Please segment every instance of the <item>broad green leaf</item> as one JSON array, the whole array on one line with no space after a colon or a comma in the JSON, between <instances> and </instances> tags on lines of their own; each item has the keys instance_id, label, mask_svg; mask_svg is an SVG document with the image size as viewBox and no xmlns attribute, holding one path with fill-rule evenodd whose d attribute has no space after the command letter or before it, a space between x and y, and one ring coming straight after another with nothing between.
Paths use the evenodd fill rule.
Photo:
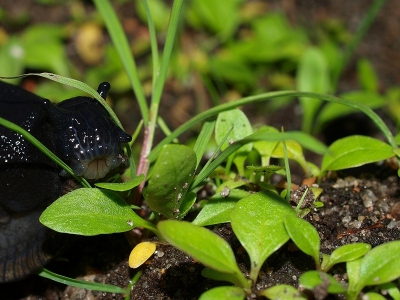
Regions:
<instances>
[{"instance_id":1,"label":"broad green leaf","mask_svg":"<svg viewBox=\"0 0 400 300\"><path fill-rule=\"evenodd\" d=\"M317 230L308 222L300 218L293 216L288 216L284 218L284 224L288 234L292 240L300 250L308 255L312 256L314 260L318 269L320 264L319 260L320 240Z\"/></svg>"},{"instance_id":2,"label":"broad green leaf","mask_svg":"<svg viewBox=\"0 0 400 300\"><path fill-rule=\"evenodd\" d=\"M235 258L232 249L226 241L206 228L200 227L184 221L167 220L159 222L157 226L164 239L177 248L192 256L192 257L206 266L221 272L234 275L237 279L237 281L242 283L242 287L248 287L248 282L237 266Z\"/></svg>"},{"instance_id":3,"label":"broad green leaf","mask_svg":"<svg viewBox=\"0 0 400 300\"><path fill-rule=\"evenodd\" d=\"M232 189L227 197L224 197L219 194L214 195L207 203L193 221L192 224L200 226L206 226L223 223L230 222L230 215L233 208L239 200L248 196L249 196L249 192L242 190Z\"/></svg>"},{"instance_id":4,"label":"broad green leaf","mask_svg":"<svg viewBox=\"0 0 400 300\"><path fill-rule=\"evenodd\" d=\"M322 173L329 170L337 170L356 167L369 163L380 161L395 156L391 146L377 139L365 136L354 135L337 140L329 147L328 152L324 155L321 168Z\"/></svg>"},{"instance_id":5,"label":"broad green leaf","mask_svg":"<svg viewBox=\"0 0 400 300\"><path fill-rule=\"evenodd\" d=\"M287 215L295 216L295 213L291 206L282 198L273 192L265 191L254 194L243 199L236 204L231 214L231 222L233 230L241 243L250 256L251 268L250 277L255 283L260 269L267 258L289 240L289 236L286 231L283 222L283 218Z\"/></svg>"},{"instance_id":6,"label":"broad green leaf","mask_svg":"<svg viewBox=\"0 0 400 300\"><path fill-rule=\"evenodd\" d=\"M318 286L325 287L329 293L335 294L340 293L345 293L346 289L337 281L330 275L326 273L313 270L314 271L308 271L302 274L299 279L299 284L307 289L312 290ZM328 281L329 285L325 283Z\"/></svg>"},{"instance_id":7,"label":"broad green leaf","mask_svg":"<svg viewBox=\"0 0 400 300\"><path fill-rule=\"evenodd\" d=\"M192 181L194 176L194 172L196 165L196 155L192 149L183 145L174 145L170 144L163 148L153 168L146 192L146 200L151 209L166 216L168 218L177 217L180 213L179 209L183 198L187 192L188 188Z\"/></svg>"},{"instance_id":8,"label":"broad green leaf","mask_svg":"<svg viewBox=\"0 0 400 300\"><path fill-rule=\"evenodd\" d=\"M394 241L385 243L374 248L365 255L361 262L359 283L364 286L382 284L394 280L400 276L400 261L398 257L400 250L400 241Z\"/></svg>"},{"instance_id":9,"label":"broad green leaf","mask_svg":"<svg viewBox=\"0 0 400 300\"><path fill-rule=\"evenodd\" d=\"M128 204L119 196L113 192L94 188L80 188L69 193L61 197L49 206L42 214L39 219L42 224L58 232L76 234L89 236L101 234L105 234L128 231L136 227L148 227L148 222L142 219L133 212Z\"/></svg>"},{"instance_id":10,"label":"broad green leaf","mask_svg":"<svg viewBox=\"0 0 400 300\"><path fill-rule=\"evenodd\" d=\"M97 282L93 282L89 281L79 280L63 276L52 272L46 269L42 269L38 275L42 277L47 278L60 283L67 285L85 289L111 293L127 293L127 289L116 286Z\"/></svg>"},{"instance_id":11,"label":"broad green leaf","mask_svg":"<svg viewBox=\"0 0 400 300\"><path fill-rule=\"evenodd\" d=\"M229 286L222 286L220 287L216 287L209 290L205 292L200 296L199 300L217 300L215 299L222 300L241 300L245 299L246 294L244 290L242 288Z\"/></svg>"},{"instance_id":12,"label":"broad green leaf","mask_svg":"<svg viewBox=\"0 0 400 300\"><path fill-rule=\"evenodd\" d=\"M302 296L300 292L294 287L289 285L283 284L279 285L276 285L269 288L258 293L260 294L257 295L261 295L264 296L269 299L276 300L286 299L287 300L298 300L307 299L307 297L306 296Z\"/></svg>"},{"instance_id":13,"label":"broad green leaf","mask_svg":"<svg viewBox=\"0 0 400 300\"><path fill-rule=\"evenodd\" d=\"M373 92L378 92L379 87L379 83L377 75L370 61L366 59L361 59L358 61L357 68L358 78L359 82L363 89Z\"/></svg>"},{"instance_id":14,"label":"broad green leaf","mask_svg":"<svg viewBox=\"0 0 400 300\"><path fill-rule=\"evenodd\" d=\"M352 244L344 245L338 248L333 251L329 258L329 262L326 266L322 266L323 270L326 272L334 265L338 263L345 262L357 259L363 256L371 249L371 245L364 243L354 243Z\"/></svg>"},{"instance_id":15,"label":"broad green leaf","mask_svg":"<svg viewBox=\"0 0 400 300\"><path fill-rule=\"evenodd\" d=\"M302 91L321 93L328 93L331 88L328 65L322 52L317 48L308 48L303 55L300 61L296 77L297 83L297 90ZM305 98L303 96L300 100L303 112L303 123L302 128L306 133L311 131L314 118L318 109L322 104L322 102L311 98Z\"/></svg>"},{"instance_id":16,"label":"broad green leaf","mask_svg":"<svg viewBox=\"0 0 400 300\"><path fill-rule=\"evenodd\" d=\"M104 182L100 183L95 183L95 187L96 186L100 188L107 189L115 191L123 192L124 191L128 191L139 185L145 178L143 174L142 174L126 182L118 183L108 183Z\"/></svg>"}]
</instances>

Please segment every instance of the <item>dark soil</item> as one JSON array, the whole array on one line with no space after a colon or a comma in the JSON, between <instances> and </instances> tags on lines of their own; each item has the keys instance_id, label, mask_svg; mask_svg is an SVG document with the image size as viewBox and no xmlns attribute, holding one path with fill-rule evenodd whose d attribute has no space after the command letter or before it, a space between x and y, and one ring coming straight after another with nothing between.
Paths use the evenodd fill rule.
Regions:
<instances>
[{"instance_id":1,"label":"dark soil","mask_svg":"<svg viewBox=\"0 0 400 300\"><path fill-rule=\"evenodd\" d=\"M338 174L331 174L321 185L324 191L319 199L325 205L317 210L313 209L305 218L317 228L321 239L321 251L328 254L341 245L357 242L365 242L374 246L400 238L400 213L399 178L387 162L368 166L354 170L346 170ZM201 293L213 287L224 283L209 280L201 276L202 265L180 251L166 244L158 244L156 253L140 269L143 273L131 292L131 299L197 299ZM136 271L129 268L127 262L131 250L123 234L82 238L58 260L51 263L47 268L67 276L126 287L134 276ZM400 5L395 1L389 1L380 13L377 20L356 55L369 57L378 70L383 90L399 82L398 62L400 53L397 33L400 26L398 15ZM316 1L275 1L291 18L293 24L306 24L311 28L314 23L333 16L341 19L352 29L356 28L372 1L342 1L333 0L320 2ZM88 291L69 287L34 275L22 281L0 285L0 299L9 300L19 299L32 300L46 299L50 300L95 299L103 300L124 299L121 295ZM250 298L256 298L255 292L271 286L284 283L298 287L298 278L305 271L315 269L312 259L295 248L292 243L290 241L268 259L264 266ZM249 270L249 260L247 254L234 235L228 223L210 228L230 243L234 251L241 270L247 275ZM267 122L277 127L298 128L300 118L295 107L288 107L282 115L277 114L268 118ZM355 81L355 66L350 63L340 87L342 91L357 88ZM52 15L45 11L35 10L35 20L45 19L63 21L64 18L57 7ZM340 265L333 268L330 273L341 282L346 283L345 267ZM300 186L292 195L293 201L305 191L305 186ZM365 129L365 123L351 117L347 119L354 124L362 124L361 129ZM295 182L300 185L303 175L300 170L296 176ZM18 7L15 0L9 2L10 7ZM325 141L330 141L330 137L324 136ZM370 131L362 134L376 134ZM347 134L341 130L340 134Z\"/></svg>"}]
</instances>

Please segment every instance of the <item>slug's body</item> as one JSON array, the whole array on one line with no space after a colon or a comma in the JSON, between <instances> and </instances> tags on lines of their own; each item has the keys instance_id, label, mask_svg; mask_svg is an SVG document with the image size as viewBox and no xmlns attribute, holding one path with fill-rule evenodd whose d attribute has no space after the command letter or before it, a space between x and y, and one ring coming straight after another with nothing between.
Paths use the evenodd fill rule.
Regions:
<instances>
[{"instance_id":1,"label":"slug's body","mask_svg":"<svg viewBox=\"0 0 400 300\"><path fill-rule=\"evenodd\" d=\"M7 282L22 278L41 267L64 247L65 235L57 234L40 224L38 220L41 213L46 207L60 196L77 187L77 184L44 154L20 135L0 125L0 282ZM120 145L131 140L130 136L117 127L105 109L94 99L86 97L78 97L63 101L57 106L27 91L0 81L0 117L8 120L24 128L67 163L73 169L75 174L90 180L95 180L119 173L126 169L128 162ZM101 85L98 92L105 98L109 87Z\"/></svg>"}]
</instances>

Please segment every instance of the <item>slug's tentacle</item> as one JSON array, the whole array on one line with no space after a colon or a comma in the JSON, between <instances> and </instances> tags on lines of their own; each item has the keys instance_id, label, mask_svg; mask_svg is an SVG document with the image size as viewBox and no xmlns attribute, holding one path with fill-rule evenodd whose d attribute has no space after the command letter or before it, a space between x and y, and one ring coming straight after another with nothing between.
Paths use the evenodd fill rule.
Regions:
<instances>
[{"instance_id":1,"label":"slug's tentacle","mask_svg":"<svg viewBox=\"0 0 400 300\"><path fill-rule=\"evenodd\" d=\"M111 87L109 83L107 82L102 82L98 87L97 91L100 96L104 99L106 99L108 93Z\"/></svg>"}]
</instances>

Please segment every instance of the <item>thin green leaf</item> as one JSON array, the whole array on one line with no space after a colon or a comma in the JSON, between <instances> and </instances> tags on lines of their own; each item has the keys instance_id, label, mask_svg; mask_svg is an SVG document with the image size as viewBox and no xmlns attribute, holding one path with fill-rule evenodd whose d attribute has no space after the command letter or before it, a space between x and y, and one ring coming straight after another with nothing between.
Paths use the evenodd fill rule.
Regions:
<instances>
[{"instance_id":1,"label":"thin green leaf","mask_svg":"<svg viewBox=\"0 0 400 300\"><path fill-rule=\"evenodd\" d=\"M300 218L292 216L288 216L284 218L284 224L287 231L289 235L292 240L300 250L308 255L312 256L315 262L317 269L319 269L320 264L319 260L320 240L317 230L308 222Z\"/></svg>"},{"instance_id":2,"label":"thin green leaf","mask_svg":"<svg viewBox=\"0 0 400 300\"><path fill-rule=\"evenodd\" d=\"M106 183L108 182L95 183L95 186L105 189L121 192L126 191L128 191L139 185L145 178L146 177L142 174L128 181L120 183Z\"/></svg>"},{"instance_id":3,"label":"thin green leaf","mask_svg":"<svg viewBox=\"0 0 400 300\"><path fill-rule=\"evenodd\" d=\"M28 73L23 76L38 76L46 78L81 90L90 95L98 101L107 111L115 123L123 130L124 130L118 118L114 112L104 99L101 98L97 91L92 88L88 85L80 81L70 78L55 74L49 73Z\"/></svg>"},{"instance_id":4,"label":"thin green leaf","mask_svg":"<svg viewBox=\"0 0 400 300\"><path fill-rule=\"evenodd\" d=\"M329 147L329 151L324 155L321 168L322 173L329 170L337 170L356 167L369 163L375 162L387 159L394 156L394 153L391 146L377 139L365 136L354 135L337 140Z\"/></svg>"},{"instance_id":5,"label":"thin green leaf","mask_svg":"<svg viewBox=\"0 0 400 300\"><path fill-rule=\"evenodd\" d=\"M168 220L159 222L157 227L164 238L175 247L187 253L206 266L221 272L234 275L241 284L242 287L248 287L249 284L246 279L237 266L233 252L231 248L227 242L216 234L205 228L196 226L188 222L172 220Z\"/></svg>"},{"instance_id":6,"label":"thin green leaf","mask_svg":"<svg viewBox=\"0 0 400 300\"><path fill-rule=\"evenodd\" d=\"M83 178L75 176L72 169L67 165L53 153L44 145L31 134L27 131L21 127L7 120L0 118L0 125L1 125L9 129L22 135L25 139L31 143L36 147L43 153L57 164L62 168L69 174L75 178L80 184L86 187L90 187L90 184Z\"/></svg>"},{"instance_id":7,"label":"thin green leaf","mask_svg":"<svg viewBox=\"0 0 400 300\"><path fill-rule=\"evenodd\" d=\"M246 250L250 257L251 265L250 279L256 282L259 271L266 259L286 242L290 239L286 231L283 222L283 218L287 215L295 216L295 213L291 206L282 198L273 192L267 191L254 194L243 199L238 202L232 211L231 216L231 224L234 232L243 246Z\"/></svg>"},{"instance_id":8,"label":"thin green leaf","mask_svg":"<svg viewBox=\"0 0 400 300\"><path fill-rule=\"evenodd\" d=\"M221 287L216 287L209 290L205 292L200 296L199 300L216 300L214 299L223 300L241 300L245 299L246 294L245 292L242 288L229 286L223 286Z\"/></svg>"},{"instance_id":9,"label":"thin green leaf","mask_svg":"<svg viewBox=\"0 0 400 300\"><path fill-rule=\"evenodd\" d=\"M161 65L158 75L154 84L152 99L151 101L152 105L157 105L160 101L166 77L175 40L176 33L178 32L178 28L179 22L184 0L175 0L172 7L169 24L166 37L165 45L163 51Z\"/></svg>"},{"instance_id":10,"label":"thin green leaf","mask_svg":"<svg viewBox=\"0 0 400 300\"><path fill-rule=\"evenodd\" d=\"M147 104L142 87L137 68L131 52L129 43L123 30L121 23L118 18L114 9L108 0L94 0L97 9L101 15L105 23L114 45L118 53L120 59L128 76L138 102L145 125L147 126L149 116Z\"/></svg>"},{"instance_id":11,"label":"thin green leaf","mask_svg":"<svg viewBox=\"0 0 400 300\"><path fill-rule=\"evenodd\" d=\"M192 149L183 145L171 145L173 144L165 146L153 168L146 192L146 200L151 209L166 216L168 218L178 217L182 198L184 197L192 180L193 180L196 163L196 155Z\"/></svg>"},{"instance_id":12,"label":"thin green leaf","mask_svg":"<svg viewBox=\"0 0 400 300\"><path fill-rule=\"evenodd\" d=\"M111 293L124 293L122 294L129 292L125 289L117 286L100 283L80 280L74 279L57 274L50 271L44 268L38 274L39 276L50 279L57 282L67 285L85 289Z\"/></svg>"},{"instance_id":13,"label":"thin green leaf","mask_svg":"<svg viewBox=\"0 0 400 300\"><path fill-rule=\"evenodd\" d=\"M292 141L288 140L289 141L285 141L287 149L288 157L290 159L292 159L299 163L305 172L307 176L311 176L311 172L310 171L306 160L303 154L303 150L300 144L296 141ZM278 158L284 158L284 154L283 145L282 143L278 143L276 147L274 149L271 155L271 157Z\"/></svg>"},{"instance_id":14,"label":"thin green leaf","mask_svg":"<svg viewBox=\"0 0 400 300\"><path fill-rule=\"evenodd\" d=\"M82 188L73 191L61 197L51 204L42 214L39 219L42 224L58 232L76 234L89 236L93 235L114 233L127 231L137 227L144 227L154 231L154 225L144 220L134 213L126 202L119 196L113 192L106 190L101 190L94 188Z\"/></svg>"},{"instance_id":15,"label":"thin green leaf","mask_svg":"<svg viewBox=\"0 0 400 300\"><path fill-rule=\"evenodd\" d=\"M340 103L328 103L319 111L315 125L317 131L321 129L323 125L327 123L340 117L348 115L348 114L357 112L358 110L355 108L338 104ZM379 108L386 104L386 99L382 96L377 93L366 91L352 91L339 95L342 97L351 101L365 105L373 109Z\"/></svg>"},{"instance_id":16,"label":"thin green leaf","mask_svg":"<svg viewBox=\"0 0 400 300\"><path fill-rule=\"evenodd\" d=\"M169 143L181 134L189 129L194 125L216 115L221 112L250 103L255 103L281 97L305 97L319 99L325 101L338 103L355 108L361 111L373 121L383 134L393 148L398 147L391 132L381 118L367 106L334 96L328 95L305 92L287 91L281 91L279 92L270 92L244 98L219 105L212 108L197 115L179 127L167 137L163 140L153 149L148 158L150 161L154 161L157 157L163 146Z\"/></svg>"},{"instance_id":17,"label":"thin green leaf","mask_svg":"<svg viewBox=\"0 0 400 300\"><path fill-rule=\"evenodd\" d=\"M206 150L211 137L214 130L215 125L215 121L209 121L204 123L200 132L196 140L196 142L193 149L196 154L197 160L196 168L198 167L203 156Z\"/></svg>"},{"instance_id":18,"label":"thin green leaf","mask_svg":"<svg viewBox=\"0 0 400 300\"><path fill-rule=\"evenodd\" d=\"M179 209L180 212L178 218L180 220L188 213L196 201L197 199L197 194L192 192L189 192L184 196L182 201L181 202Z\"/></svg>"}]
</instances>

